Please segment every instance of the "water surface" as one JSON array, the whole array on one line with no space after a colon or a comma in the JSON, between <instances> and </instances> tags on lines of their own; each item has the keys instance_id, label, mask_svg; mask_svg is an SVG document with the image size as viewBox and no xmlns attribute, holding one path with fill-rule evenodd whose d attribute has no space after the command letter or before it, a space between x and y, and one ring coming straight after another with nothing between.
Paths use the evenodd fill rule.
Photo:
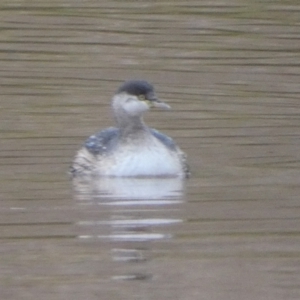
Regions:
<instances>
[{"instance_id":1,"label":"water surface","mask_svg":"<svg viewBox=\"0 0 300 300\"><path fill-rule=\"evenodd\" d=\"M211 299L300 299L300 175L299 126L300 122L299 87L300 6L297 1L209 1L89 1L78 2L18 1L1 2L0 75L1 79L0 124L0 227L0 280L1 299ZM193 175L188 181L168 180L102 180L97 183L73 184L66 173L76 151L86 137L102 128L114 125L109 105L111 96L121 82L131 78L147 79L155 85L158 96L172 106L172 111L153 111L146 116L147 123L173 137L188 155Z\"/></svg>"}]
</instances>

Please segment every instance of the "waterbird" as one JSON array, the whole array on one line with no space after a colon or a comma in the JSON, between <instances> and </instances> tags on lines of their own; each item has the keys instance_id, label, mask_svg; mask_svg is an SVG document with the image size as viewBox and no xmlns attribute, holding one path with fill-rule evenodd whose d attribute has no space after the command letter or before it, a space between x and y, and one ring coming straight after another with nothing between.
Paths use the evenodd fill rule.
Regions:
<instances>
[{"instance_id":1,"label":"waterbird","mask_svg":"<svg viewBox=\"0 0 300 300\"><path fill-rule=\"evenodd\" d=\"M159 100L156 95L153 85L144 80L130 80L124 82L118 89L112 98L112 108L116 123L116 127L110 127L100 131L88 138L75 156L70 171L73 177L88 176L135 177L180 177L184 178L189 177L190 173L186 155L170 137L153 128L149 128L145 123L142 115L152 108L166 109L170 109L169 105Z\"/></svg>"}]
</instances>

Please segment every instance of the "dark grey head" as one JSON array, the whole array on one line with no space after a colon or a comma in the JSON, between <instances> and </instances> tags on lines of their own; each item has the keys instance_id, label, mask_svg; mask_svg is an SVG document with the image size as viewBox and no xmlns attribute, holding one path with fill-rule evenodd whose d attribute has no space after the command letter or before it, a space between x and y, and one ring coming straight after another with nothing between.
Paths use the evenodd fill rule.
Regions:
<instances>
[{"instance_id":1,"label":"dark grey head","mask_svg":"<svg viewBox=\"0 0 300 300\"><path fill-rule=\"evenodd\" d=\"M149 82L142 80L129 80L122 84L117 91L117 94L122 93L126 93L130 95L134 95L138 97L144 97L144 99L151 101L158 101L158 100L155 94L154 88Z\"/></svg>"}]
</instances>

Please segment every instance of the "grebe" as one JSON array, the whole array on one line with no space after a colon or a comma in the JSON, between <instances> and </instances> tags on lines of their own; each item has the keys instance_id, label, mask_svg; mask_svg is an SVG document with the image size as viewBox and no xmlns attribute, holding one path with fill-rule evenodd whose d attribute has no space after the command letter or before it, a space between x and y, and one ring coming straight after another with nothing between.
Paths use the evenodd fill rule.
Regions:
<instances>
[{"instance_id":1,"label":"grebe","mask_svg":"<svg viewBox=\"0 0 300 300\"><path fill-rule=\"evenodd\" d=\"M158 99L155 94L153 86L146 81L140 80L130 80L121 85L112 99L112 105L117 127L111 127L103 130L89 137L84 144L75 157L71 169L71 173L74 177L85 176L137 177L188 177L190 173L185 154L175 143L170 137L154 129L147 127L143 120L143 114L153 107L164 109L170 109L170 106Z\"/></svg>"}]
</instances>

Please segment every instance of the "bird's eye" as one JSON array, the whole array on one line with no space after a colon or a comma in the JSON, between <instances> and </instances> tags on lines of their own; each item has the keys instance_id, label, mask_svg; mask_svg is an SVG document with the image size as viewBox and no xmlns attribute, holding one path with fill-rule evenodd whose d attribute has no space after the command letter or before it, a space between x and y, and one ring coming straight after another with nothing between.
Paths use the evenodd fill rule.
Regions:
<instances>
[{"instance_id":1,"label":"bird's eye","mask_svg":"<svg viewBox=\"0 0 300 300\"><path fill-rule=\"evenodd\" d=\"M142 100L146 100L146 99L145 95L142 94L138 96L139 100L144 101Z\"/></svg>"}]
</instances>

